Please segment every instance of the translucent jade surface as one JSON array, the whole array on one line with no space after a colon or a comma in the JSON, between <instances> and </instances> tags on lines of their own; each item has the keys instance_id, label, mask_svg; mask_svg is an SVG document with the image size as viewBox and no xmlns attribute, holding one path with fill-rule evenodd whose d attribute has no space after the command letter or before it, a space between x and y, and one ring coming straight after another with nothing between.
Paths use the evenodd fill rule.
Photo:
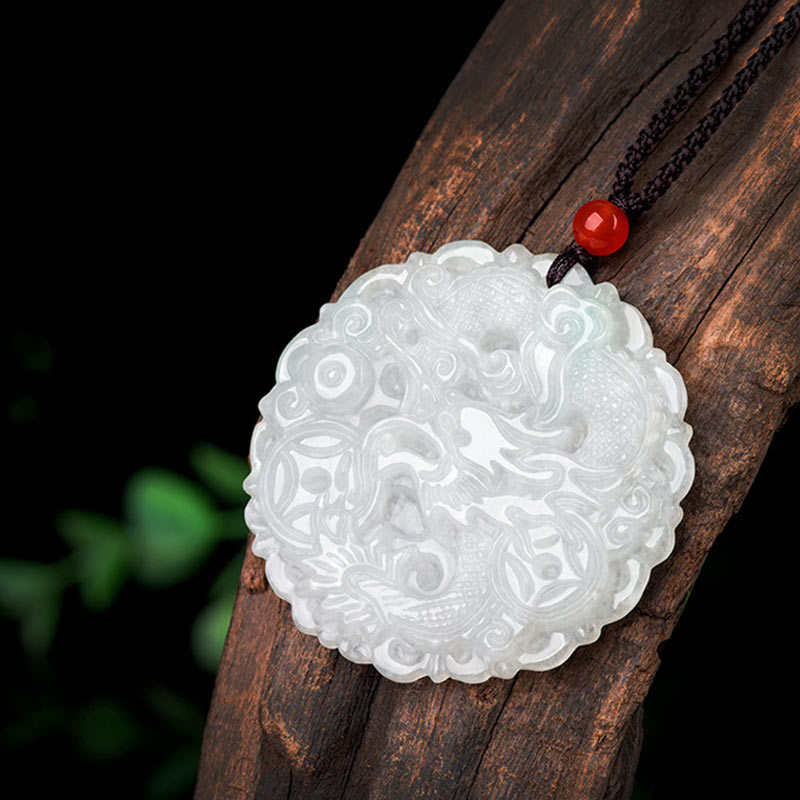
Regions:
<instances>
[{"instance_id":1,"label":"translucent jade surface","mask_svg":"<svg viewBox=\"0 0 800 800\"><path fill-rule=\"evenodd\" d=\"M276 385L260 402L261 419L253 434L246 518L273 590L290 603L297 626L353 661L373 664L385 677L404 682L422 677L479 682L491 676L511 677L520 669L545 670L563 663L578 646L596 641L604 624L620 619L637 604L653 567L671 553L682 500L694 478L683 380L653 343L649 325L635 308L620 301L612 284L595 284L579 265L559 285L547 290L544 276L555 255L532 255L519 244L499 253L482 242L450 243L431 255L414 253L405 264L378 267L356 280L337 302L322 307L319 322L298 334L279 359Z\"/></svg>"}]
</instances>

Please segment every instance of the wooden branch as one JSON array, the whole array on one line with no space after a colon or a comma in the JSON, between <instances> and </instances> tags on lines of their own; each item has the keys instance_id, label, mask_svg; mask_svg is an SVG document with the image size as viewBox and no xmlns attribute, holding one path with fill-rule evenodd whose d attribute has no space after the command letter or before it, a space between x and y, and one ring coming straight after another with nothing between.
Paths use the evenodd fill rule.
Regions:
<instances>
[{"instance_id":1,"label":"wooden branch","mask_svg":"<svg viewBox=\"0 0 800 800\"><path fill-rule=\"evenodd\" d=\"M649 319L656 342L679 368L687 384L697 473L672 557L656 569L639 607L558 669L475 685L423 680L404 686L382 679L371 666L356 666L295 629L285 603L263 588L263 563L248 553L208 721L197 790L197 798L566 798L624 798L630 791L640 740L640 707L659 663L658 647L668 637L709 547L742 501L787 407L798 398L800 247L800 48L796 42L785 48L682 177L634 231L622 253L607 259L595 279L611 281ZM339 284L336 296L357 276L375 265L403 260L414 250L430 251L451 239L479 238L499 249L519 240L534 252L554 251L567 242L572 212L583 200L608 193L615 164L630 140L738 9L742 0L659 3L507 0L443 98ZM704 109L745 59L745 52L698 101ZM657 164L700 114L697 107L650 163Z\"/></svg>"}]
</instances>

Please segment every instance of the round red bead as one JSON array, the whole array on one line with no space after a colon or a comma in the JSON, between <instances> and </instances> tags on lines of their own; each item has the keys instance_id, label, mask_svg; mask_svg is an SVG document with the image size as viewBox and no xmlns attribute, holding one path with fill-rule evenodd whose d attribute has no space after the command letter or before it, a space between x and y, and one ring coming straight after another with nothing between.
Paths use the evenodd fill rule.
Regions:
<instances>
[{"instance_id":1,"label":"round red bead","mask_svg":"<svg viewBox=\"0 0 800 800\"><path fill-rule=\"evenodd\" d=\"M627 239L629 228L628 220L623 210L607 200L599 199L587 202L579 208L573 219L573 234L575 241L589 253L598 256L606 256L620 249Z\"/></svg>"}]
</instances>

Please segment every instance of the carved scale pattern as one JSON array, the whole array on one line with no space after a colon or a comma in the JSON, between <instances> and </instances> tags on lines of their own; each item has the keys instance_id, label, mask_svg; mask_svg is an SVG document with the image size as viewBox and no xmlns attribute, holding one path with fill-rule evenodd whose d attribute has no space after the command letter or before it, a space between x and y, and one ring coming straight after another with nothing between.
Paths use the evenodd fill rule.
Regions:
<instances>
[{"instance_id":1,"label":"carved scale pattern","mask_svg":"<svg viewBox=\"0 0 800 800\"><path fill-rule=\"evenodd\" d=\"M273 589L291 604L296 625L355 662L373 663L382 674L397 681L455 678L469 682L514 675L520 668L544 670L564 662L577 646L597 640L603 625L622 617L638 602L653 567L671 553L682 500L694 478L683 380L653 343L647 321L608 284L595 285L583 269L575 266L563 282L548 291L543 278L555 255L533 256L519 244L499 253L481 242L454 242L429 255L414 253L404 265L384 265L360 277L285 349L278 366L276 385L263 400L252 442L246 518Z\"/></svg>"}]
</instances>

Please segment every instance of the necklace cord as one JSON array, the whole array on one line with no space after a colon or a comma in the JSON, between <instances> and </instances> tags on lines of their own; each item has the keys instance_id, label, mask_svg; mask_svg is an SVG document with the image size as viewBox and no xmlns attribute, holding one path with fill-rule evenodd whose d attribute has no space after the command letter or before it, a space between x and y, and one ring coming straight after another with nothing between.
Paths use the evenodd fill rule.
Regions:
<instances>
[{"instance_id":1,"label":"necklace cord","mask_svg":"<svg viewBox=\"0 0 800 800\"><path fill-rule=\"evenodd\" d=\"M666 134L678 116L714 73L729 60L735 50L754 30L777 0L750 0L729 24L726 31L701 58L682 83L676 87L629 147L618 165L609 201L622 210L629 219L651 208L694 158L755 81L774 56L792 37L800 27L800 1L794 4L763 41L704 116L640 192L631 191L636 172ZM547 286L558 284L576 262L588 269L596 267L598 259L573 240L555 259L548 270Z\"/></svg>"}]
</instances>

